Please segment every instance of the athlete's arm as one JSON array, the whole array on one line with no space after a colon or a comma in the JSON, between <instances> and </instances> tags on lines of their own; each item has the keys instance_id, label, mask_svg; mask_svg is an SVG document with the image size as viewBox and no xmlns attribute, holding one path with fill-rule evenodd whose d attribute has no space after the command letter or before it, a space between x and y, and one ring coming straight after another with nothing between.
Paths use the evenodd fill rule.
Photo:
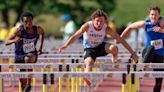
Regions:
<instances>
[{"instance_id":1,"label":"athlete's arm","mask_svg":"<svg viewBox=\"0 0 164 92\"><path fill-rule=\"evenodd\" d=\"M160 20L160 27L158 26L153 27L153 29L154 31L164 33L164 18L163 18L161 19Z\"/></svg>"},{"instance_id":2,"label":"athlete's arm","mask_svg":"<svg viewBox=\"0 0 164 92\"><path fill-rule=\"evenodd\" d=\"M10 45L14 43L16 43L21 40L20 35L21 34L20 31L20 27L16 28L16 29L12 35L5 41L5 45Z\"/></svg>"},{"instance_id":3,"label":"athlete's arm","mask_svg":"<svg viewBox=\"0 0 164 92\"><path fill-rule=\"evenodd\" d=\"M82 25L80 29L71 36L68 40L69 41L67 41L58 49L59 51L60 52L66 48L76 40L85 32L88 30L89 26L89 25L90 24L86 23Z\"/></svg>"},{"instance_id":4,"label":"athlete's arm","mask_svg":"<svg viewBox=\"0 0 164 92\"><path fill-rule=\"evenodd\" d=\"M125 37L129 32L135 29L136 29L140 28L145 27L146 23L145 21L139 21L135 22L131 24L127 27L126 28L123 32L122 31L121 37Z\"/></svg>"},{"instance_id":5,"label":"athlete's arm","mask_svg":"<svg viewBox=\"0 0 164 92\"><path fill-rule=\"evenodd\" d=\"M42 49L44 40L44 32L43 27L42 29L39 25L38 28L37 28L40 40L40 46L38 51L40 52L37 54L41 54L42 53Z\"/></svg>"},{"instance_id":6,"label":"athlete's arm","mask_svg":"<svg viewBox=\"0 0 164 92\"><path fill-rule=\"evenodd\" d=\"M106 33L110 35L111 35L111 37L115 39L119 42L122 43L123 46L131 53L132 57L136 63L138 60L138 56L136 54L125 40L120 37L116 32L112 30L108 27L107 28Z\"/></svg>"}]
</instances>

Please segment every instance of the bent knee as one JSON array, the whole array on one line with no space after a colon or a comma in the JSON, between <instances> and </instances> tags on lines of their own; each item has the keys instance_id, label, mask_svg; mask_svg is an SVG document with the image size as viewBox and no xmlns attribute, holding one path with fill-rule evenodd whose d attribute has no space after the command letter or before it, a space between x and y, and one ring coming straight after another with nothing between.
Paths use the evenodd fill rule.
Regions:
<instances>
[{"instance_id":1,"label":"bent knee","mask_svg":"<svg viewBox=\"0 0 164 92\"><path fill-rule=\"evenodd\" d=\"M107 52L115 55L118 54L118 47L114 45L109 45L106 50Z\"/></svg>"},{"instance_id":2,"label":"bent knee","mask_svg":"<svg viewBox=\"0 0 164 92\"><path fill-rule=\"evenodd\" d=\"M35 63L37 58L37 56L32 54L26 54L28 55L24 57L25 62L28 63Z\"/></svg>"},{"instance_id":3,"label":"bent knee","mask_svg":"<svg viewBox=\"0 0 164 92\"><path fill-rule=\"evenodd\" d=\"M94 63L94 61L91 57L87 57L84 61L86 65L87 66L88 66L92 67Z\"/></svg>"}]
</instances>

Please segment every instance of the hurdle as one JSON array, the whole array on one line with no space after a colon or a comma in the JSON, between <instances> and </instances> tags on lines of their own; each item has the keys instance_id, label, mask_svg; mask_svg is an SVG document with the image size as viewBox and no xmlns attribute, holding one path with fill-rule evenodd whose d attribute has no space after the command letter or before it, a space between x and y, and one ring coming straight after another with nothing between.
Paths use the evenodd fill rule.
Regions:
<instances>
[{"instance_id":1,"label":"hurdle","mask_svg":"<svg viewBox=\"0 0 164 92\"><path fill-rule=\"evenodd\" d=\"M81 77L88 75L91 76L90 74L92 74L92 76L99 76L98 75L98 74L104 77L111 77L108 75L112 75L112 78L113 76L114 78L117 73L111 72L113 73L109 72L92 72L80 74L78 74L82 72L63 72L65 71L61 72L62 73L58 72L34 72L31 73L37 73L36 74L36 76L35 75L35 74L33 74L33 78L34 77L40 76L38 75L40 74L41 77L43 73L48 75L53 74L56 76L54 77L63 77L63 76L68 74L69 75L67 76L71 78L72 77L76 77L74 78ZM135 82L134 78L144 77L147 78L163 77L164 75L162 72L154 73L155 72L146 72L146 73L144 72L132 71L129 73L132 78L133 78L133 83L132 81L133 85ZM24 75L26 74L19 75L19 72L10 72L12 73L1 72L0 75L0 77L4 78L9 77L23 77L21 76L29 77ZM144 67L151 68L163 68L163 65L159 63L155 64L157 63L153 64L136 64L136 66L144 68ZM46 68L47 66L46 64L40 65L38 63L38 67L37 65L21 65L23 66L19 65L19 66L14 64L11 66L21 68L23 67L28 68L36 67L39 68ZM119 74L119 78L122 78L120 77L124 78L124 80L123 84L125 84L125 80L125 76L127 76L127 72L126 71L124 72L118 72L121 74ZM5 64L7 65L3 64L2 65L1 64L2 68L6 68L8 65L8 67L12 65ZM111 68L115 67L116 64L110 65L109 63L110 67ZM125 85L121 87L123 88L121 89L125 89ZM118 64L117 65L118 68L118 65L122 67L123 67L123 64L122 66ZM132 92L136 92L133 90L129 91ZM126 64L124 66L125 67L128 65ZM51 65L54 66L59 66L57 65ZM71 75L68 73L72 73L72 75ZM12 76L9 74L13 74ZM131 90L133 87L135 86L131 87ZM28 75L28 72L24 72L27 73ZM31 74L30 71L29 74ZM45 87L44 90L46 89ZM160 75L159 73L160 73L161 73ZM117 75L116 78L117 77L118 77ZM43 79L45 79L44 77ZM136 89L135 87L134 89ZM72 65L73 67L73 64ZM102 74L103 73L105 74Z\"/></svg>"},{"instance_id":2,"label":"hurdle","mask_svg":"<svg viewBox=\"0 0 164 92\"><path fill-rule=\"evenodd\" d=\"M9 64L11 65L7 64L2 64L3 68L7 68L11 67L16 68L22 68L26 69L31 68L36 68L34 69L40 68L44 69L48 66L50 66L50 64ZM70 66L71 66L74 68L78 67L80 65L77 65L77 63L72 64L71 62ZM60 65L61 64L54 64L52 65L51 63L51 67L56 67ZM45 88L47 87L43 86L43 90L47 89ZM84 64L82 64L81 67L84 67ZM44 84L47 82L43 82ZM45 78L46 77L42 78L45 79ZM35 77L34 75L33 77ZM73 66L74 66L75 67L73 67ZM114 66L113 65L113 67L114 67ZM111 66L111 68L112 68L112 67ZM3 72L2 71L2 73L3 73ZM81 78L81 77L80 76L80 78Z\"/></svg>"},{"instance_id":3,"label":"hurdle","mask_svg":"<svg viewBox=\"0 0 164 92\"><path fill-rule=\"evenodd\" d=\"M81 54L43 54L37 57L40 58L46 58L44 59L49 58L54 58L58 59L59 57L59 59L62 58L83 58L83 55ZM14 58L15 55L13 54L0 54L0 57L3 58ZM130 58L131 56L131 54L119 54L118 57L121 58L128 58L126 57ZM97 57L100 58L104 58L102 57L110 58L113 56L109 54L109 55L101 57ZM141 54L137 54L140 56L141 56Z\"/></svg>"},{"instance_id":4,"label":"hurdle","mask_svg":"<svg viewBox=\"0 0 164 92\"><path fill-rule=\"evenodd\" d=\"M62 73L56 72L49 73L47 72L42 72L44 73L40 72L35 72L35 73L33 72L29 73L31 72L26 73L28 72L22 73L24 72L20 73L16 72L11 72L13 73L8 74L10 73L0 73L0 76L3 77L9 76L11 77L12 75L16 77L16 76L19 77L29 77L24 75L27 75L32 74L34 76L39 77L44 74L53 74L57 76L55 77L61 77L65 75L66 74L68 74L71 78L72 76L77 77L81 76L84 77L86 75L98 76L100 75L104 77L108 77L107 76L112 74L113 77L119 77L124 76L124 78L125 79L126 79L125 76L126 76L126 72L101 72L97 73L97 72L81 73L73 73L69 72L71 73L65 72L60 72ZM132 77L135 73L135 77L140 78L138 77L147 78L151 78L164 77L164 72L146 72L148 73L142 72L132 72L130 73ZM132 90L131 92L137 92L133 90ZM123 88L124 86L122 87L125 91L125 88ZM126 92L124 91L122 90L122 92ZM123 81L125 82L126 80ZM46 92L48 91L43 91ZM1 92L3 92L2 90Z\"/></svg>"},{"instance_id":5,"label":"hurdle","mask_svg":"<svg viewBox=\"0 0 164 92\"><path fill-rule=\"evenodd\" d=\"M78 77L83 77L87 75L91 77L91 78L95 78L92 76L98 76L102 75L100 76L105 77L111 74L115 77L118 76L120 77L121 75L121 73L112 74L114 73L110 72L112 73L103 73L99 74L99 72L97 75L97 72L93 73L95 72L89 73L80 73L66 72L59 72L61 73L57 72L11 72L10 74L8 73L0 73L0 77L1 76L5 78L8 78L14 76L15 77L24 78L28 78L29 75L33 75L31 76L35 77L33 76L38 77L43 77L43 90L42 88L43 92L48 92L47 89L46 85L47 83L46 79L47 75L52 74L54 74L56 78L61 78L65 76L63 75L68 75L69 77L80 78ZM62 88L59 89L62 90ZM91 75L92 74L94 75Z\"/></svg>"}]
</instances>

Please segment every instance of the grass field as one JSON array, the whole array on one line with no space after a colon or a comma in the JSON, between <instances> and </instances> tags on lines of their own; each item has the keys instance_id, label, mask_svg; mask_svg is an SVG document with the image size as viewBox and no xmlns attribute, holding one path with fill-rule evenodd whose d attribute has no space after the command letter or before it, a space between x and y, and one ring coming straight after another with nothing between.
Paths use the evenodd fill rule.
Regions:
<instances>
[{"instance_id":1,"label":"grass field","mask_svg":"<svg viewBox=\"0 0 164 92\"><path fill-rule=\"evenodd\" d=\"M117 2L117 6L114 12L111 13L111 16L115 17L117 22L117 24L120 28L121 25L125 25L129 22L133 22L137 20L142 20L146 18L148 13L148 7L155 4L160 6L161 9L164 9L164 0L116 0ZM164 11L162 11L161 14L162 17L164 15Z\"/></svg>"}]
</instances>

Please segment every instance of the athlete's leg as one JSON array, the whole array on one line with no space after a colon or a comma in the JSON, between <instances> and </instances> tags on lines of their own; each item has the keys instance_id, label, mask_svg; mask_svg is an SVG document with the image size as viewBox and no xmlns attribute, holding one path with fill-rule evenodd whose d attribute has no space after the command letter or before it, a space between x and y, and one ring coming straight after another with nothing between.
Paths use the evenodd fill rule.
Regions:
<instances>
[{"instance_id":1,"label":"athlete's leg","mask_svg":"<svg viewBox=\"0 0 164 92\"><path fill-rule=\"evenodd\" d=\"M118 47L114 45L110 44L106 44L105 46L105 50L107 53L111 53L112 55L112 61L113 63L117 62L118 56Z\"/></svg>"},{"instance_id":2,"label":"athlete's leg","mask_svg":"<svg viewBox=\"0 0 164 92\"><path fill-rule=\"evenodd\" d=\"M92 69L94 64L94 59L93 61L92 57L87 57L86 59L85 57L84 63L85 61L86 69L85 67L85 72L89 72L93 70ZM89 76L87 76L83 78L85 82L89 87L89 92L91 92L92 88L91 86L92 82L91 81L88 77Z\"/></svg>"},{"instance_id":3,"label":"athlete's leg","mask_svg":"<svg viewBox=\"0 0 164 92\"><path fill-rule=\"evenodd\" d=\"M142 54L143 58L143 62L146 63L151 63L149 62L156 63L163 63L163 59L164 61L163 57L155 55L154 52L154 47L153 46L149 46L148 48L143 51L143 56ZM160 92L162 84L162 82L163 78L155 78L155 85L153 89L153 92ZM164 69L152 69L155 71L164 71Z\"/></svg>"},{"instance_id":4,"label":"athlete's leg","mask_svg":"<svg viewBox=\"0 0 164 92\"><path fill-rule=\"evenodd\" d=\"M96 60L95 50L93 49L85 49L84 54L84 62L86 66L85 68L85 72L93 71L92 70L92 68L94 64L95 58ZM91 82L89 78L87 77L89 76L87 76L83 78L87 85L90 86L91 86Z\"/></svg>"},{"instance_id":5,"label":"athlete's leg","mask_svg":"<svg viewBox=\"0 0 164 92\"><path fill-rule=\"evenodd\" d=\"M155 90L152 92L160 92L161 90L163 78L155 78L155 85L153 90ZM153 59L152 63L163 63L164 60L164 56L162 56L154 55L154 61ZM154 71L164 71L164 68L160 69L154 69Z\"/></svg>"},{"instance_id":6,"label":"athlete's leg","mask_svg":"<svg viewBox=\"0 0 164 92\"><path fill-rule=\"evenodd\" d=\"M25 63L35 63L37 59L37 56L31 53L28 54L24 57ZM26 86L24 90L24 92L29 92L31 89L31 78L26 79L27 81ZM25 71L32 72L32 69L28 69Z\"/></svg>"},{"instance_id":7,"label":"athlete's leg","mask_svg":"<svg viewBox=\"0 0 164 92\"><path fill-rule=\"evenodd\" d=\"M148 48L143 50L143 56L142 54L143 60L143 62L146 63L150 63L152 61L154 54L153 55L154 49L154 47L153 46L149 46Z\"/></svg>"},{"instance_id":8,"label":"athlete's leg","mask_svg":"<svg viewBox=\"0 0 164 92\"><path fill-rule=\"evenodd\" d=\"M86 72L92 71L92 68L94 64L94 60L90 57L87 57L84 61L86 66L85 71Z\"/></svg>"},{"instance_id":9,"label":"athlete's leg","mask_svg":"<svg viewBox=\"0 0 164 92\"><path fill-rule=\"evenodd\" d=\"M23 92L25 88L27 83L27 79L25 78L20 78L19 81L20 79L21 88L22 92ZM25 72L27 70L25 69L19 69L20 72Z\"/></svg>"},{"instance_id":10,"label":"athlete's leg","mask_svg":"<svg viewBox=\"0 0 164 92\"><path fill-rule=\"evenodd\" d=\"M155 78L155 85L153 90L155 90L152 92L160 92L162 84L162 82L163 78Z\"/></svg>"},{"instance_id":11,"label":"athlete's leg","mask_svg":"<svg viewBox=\"0 0 164 92\"><path fill-rule=\"evenodd\" d=\"M25 63L36 63L37 56L31 53L28 54L24 57Z\"/></svg>"}]
</instances>

